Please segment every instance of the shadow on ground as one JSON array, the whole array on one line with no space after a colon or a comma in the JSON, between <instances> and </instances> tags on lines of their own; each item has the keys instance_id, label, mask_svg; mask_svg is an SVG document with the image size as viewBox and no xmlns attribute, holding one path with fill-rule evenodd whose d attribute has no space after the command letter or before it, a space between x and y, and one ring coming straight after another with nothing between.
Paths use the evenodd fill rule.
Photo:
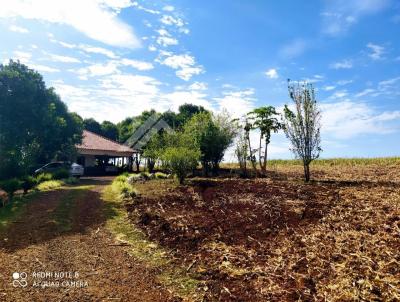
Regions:
<instances>
[{"instance_id":1,"label":"shadow on ground","mask_svg":"<svg viewBox=\"0 0 400 302\"><path fill-rule=\"evenodd\" d=\"M114 215L108 209L107 217L104 212L104 204L101 198L101 192L103 188L111 182L112 178L97 178L82 178L79 185L64 187L57 190L40 193L29 201L24 211L17 217L11 223L7 228L0 233L0 249L4 249L8 253L45 242L60 236L64 236L79 233L85 233L90 229L95 230L106 222L106 220Z\"/></svg>"}]
</instances>

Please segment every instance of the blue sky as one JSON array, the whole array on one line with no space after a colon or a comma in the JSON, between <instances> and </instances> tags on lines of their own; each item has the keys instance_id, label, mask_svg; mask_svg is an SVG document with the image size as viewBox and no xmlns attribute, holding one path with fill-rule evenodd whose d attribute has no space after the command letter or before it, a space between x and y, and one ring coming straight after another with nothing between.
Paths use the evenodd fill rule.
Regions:
<instances>
[{"instance_id":1,"label":"blue sky","mask_svg":"<svg viewBox=\"0 0 400 302\"><path fill-rule=\"evenodd\" d=\"M241 1L237 0L201 1L156 1L103 0L35 1L12 0L3 2L0 12L0 60L5 63L11 58L20 60L43 74L48 86L53 86L72 111L78 112L81 116L116 122L147 109L175 110L185 102L198 104L216 112L225 110L238 117L258 106L272 105L278 108L289 102L286 80L307 80L314 83L322 112L322 137L323 157L382 156L400 155L400 2L395 0L356 0L304 1ZM290 158L288 143L283 134L278 134L273 137L270 153L272 158Z\"/></svg>"}]
</instances>

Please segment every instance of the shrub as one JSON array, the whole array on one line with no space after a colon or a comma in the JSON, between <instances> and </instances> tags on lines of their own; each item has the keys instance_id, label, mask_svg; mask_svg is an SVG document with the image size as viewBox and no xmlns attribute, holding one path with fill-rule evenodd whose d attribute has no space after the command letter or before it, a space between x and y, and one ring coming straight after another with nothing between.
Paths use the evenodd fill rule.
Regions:
<instances>
[{"instance_id":1,"label":"shrub","mask_svg":"<svg viewBox=\"0 0 400 302\"><path fill-rule=\"evenodd\" d=\"M15 192L16 191L21 188L21 183L18 179L14 178L12 179L6 180L1 182L0 185L1 188L8 194L8 198L9 202L11 202ZM3 207L4 205L4 200L3 202Z\"/></svg>"},{"instance_id":2,"label":"shrub","mask_svg":"<svg viewBox=\"0 0 400 302\"><path fill-rule=\"evenodd\" d=\"M171 170L178 178L180 184L182 184L188 173L192 170L196 168L198 161L200 157L200 150L190 149L186 147L170 147L165 150L163 157L167 165Z\"/></svg>"},{"instance_id":3,"label":"shrub","mask_svg":"<svg viewBox=\"0 0 400 302\"><path fill-rule=\"evenodd\" d=\"M79 179L75 177L69 177L63 180L65 184L71 185L79 183Z\"/></svg>"},{"instance_id":4,"label":"shrub","mask_svg":"<svg viewBox=\"0 0 400 302\"><path fill-rule=\"evenodd\" d=\"M142 178L142 179L147 180L151 179L150 178L150 175L152 175L148 172L141 172L140 175Z\"/></svg>"},{"instance_id":5,"label":"shrub","mask_svg":"<svg viewBox=\"0 0 400 302\"><path fill-rule=\"evenodd\" d=\"M144 180L143 176L140 174L134 174L130 175L127 179L127 182L131 185L132 185L136 182L139 181Z\"/></svg>"},{"instance_id":6,"label":"shrub","mask_svg":"<svg viewBox=\"0 0 400 302\"><path fill-rule=\"evenodd\" d=\"M114 182L126 182L128 178L128 176L126 176L130 174L120 174L122 175L117 176L114 180Z\"/></svg>"},{"instance_id":7,"label":"shrub","mask_svg":"<svg viewBox=\"0 0 400 302\"><path fill-rule=\"evenodd\" d=\"M66 178L70 177L70 174L68 170L66 169L61 169L54 171L52 174L52 178L56 180L62 179L66 179Z\"/></svg>"},{"instance_id":8,"label":"shrub","mask_svg":"<svg viewBox=\"0 0 400 302\"><path fill-rule=\"evenodd\" d=\"M22 184L21 186L24 191L24 193L25 195L28 191L36 186L38 182L37 179L31 176L24 176L26 177L22 178Z\"/></svg>"},{"instance_id":9,"label":"shrub","mask_svg":"<svg viewBox=\"0 0 400 302\"><path fill-rule=\"evenodd\" d=\"M58 188L62 186L63 183L59 180L49 180L41 183L37 186L38 190L43 191L53 190Z\"/></svg>"},{"instance_id":10,"label":"shrub","mask_svg":"<svg viewBox=\"0 0 400 302\"><path fill-rule=\"evenodd\" d=\"M36 180L38 184L39 184L46 181L52 180L53 177L52 174L48 173L40 173L40 174L36 176Z\"/></svg>"},{"instance_id":11,"label":"shrub","mask_svg":"<svg viewBox=\"0 0 400 302\"><path fill-rule=\"evenodd\" d=\"M164 173L160 172L156 172L155 174L155 178L158 179L167 179L168 177L168 175Z\"/></svg>"},{"instance_id":12,"label":"shrub","mask_svg":"<svg viewBox=\"0 0 400 302\"><path fill-rule=\"evenodd\" d=\"M127 183L122 183L120 187L120 194L123 200L124 199L133 198L137 196L137 191L131 185Z\"/></svg>"}]
</instances>

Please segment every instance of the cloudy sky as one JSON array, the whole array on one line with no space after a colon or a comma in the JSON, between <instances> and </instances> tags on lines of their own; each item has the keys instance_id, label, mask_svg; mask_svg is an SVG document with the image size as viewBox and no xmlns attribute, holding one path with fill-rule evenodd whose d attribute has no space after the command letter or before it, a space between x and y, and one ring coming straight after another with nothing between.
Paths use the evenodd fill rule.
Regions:
<instances>
[{"instance_id":1,"label":"cloudy sky","mask_svg":"<svg viewBox=\"0 0 400 302\"><path fill-rule=\"evenodd\" d=\"M238 0L200 1L179 0L175 1L85 0L54 1L50 0L3 0L0 11L0 60L17 59L42 73L48 86L53 86L72 111L78 112L81 116L116 122L147 109L175 110L185 102L201 105L216 112L226 109L234 116L239 116L258 106L269 105L280 107L289 102L286 80L307 80L314 83L323 114L323 157L345 156L391 156L400 154L400 2L396 0L334 0L318 1L262 0L242 1ZM288 143L281 133L273 138L270 155L276 158L289 158Z\"/></svg>"}]
</instances>

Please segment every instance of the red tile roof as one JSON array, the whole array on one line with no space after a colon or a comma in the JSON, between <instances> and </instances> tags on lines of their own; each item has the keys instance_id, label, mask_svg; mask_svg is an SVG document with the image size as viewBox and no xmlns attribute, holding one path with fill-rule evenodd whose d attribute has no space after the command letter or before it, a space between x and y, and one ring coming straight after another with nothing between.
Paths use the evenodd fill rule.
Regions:
<instances>
[{"instance_id":1,"label":"red tile roof","mask_svg":"<svg viewBox=\"0 0 400 302\"><path fill-rule=\"evenodd\" d=\"M106 138L102 136L86 130L83 130L83 136L82 143L76 146L78 150L90 150L94 151L96 150L104 152L110 151L111 152L117 152L134 153L135 150L127 146L118 143L110 139Z\"/></svg>"}]
</instances>

